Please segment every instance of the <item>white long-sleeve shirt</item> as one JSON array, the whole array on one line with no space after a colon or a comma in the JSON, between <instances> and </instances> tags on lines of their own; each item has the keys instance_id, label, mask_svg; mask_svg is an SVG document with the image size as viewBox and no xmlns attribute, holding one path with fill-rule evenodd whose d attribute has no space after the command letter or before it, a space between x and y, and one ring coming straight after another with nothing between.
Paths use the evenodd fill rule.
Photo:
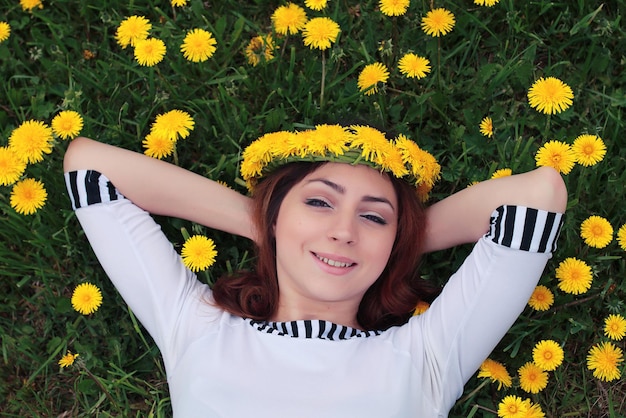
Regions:
<instances>
[{"instance_id":1,"label":"white long-sleeve shirt","mask_svg":"<svg viewBox=\"0 0 626 418\"><path fill-rule=\"evenodd\" d=\"M361 331L324 321L260 322L231 315L213 304L211 290L184 266L178 254L149 214L122 196L104 176L94 171L66 172L66 182L76 214L102 266L124 299L156 342L164 359L174 415L179 418L210 417L359 417L445 417L462 393L464 385L504 335L524 308L554 248L563 215L517 206L503 206L494 211L489 232L479 241L458 271L450 278L440 295L424 314L414 317L406 324L383 331Z\"/></svg>"}]
</instances>

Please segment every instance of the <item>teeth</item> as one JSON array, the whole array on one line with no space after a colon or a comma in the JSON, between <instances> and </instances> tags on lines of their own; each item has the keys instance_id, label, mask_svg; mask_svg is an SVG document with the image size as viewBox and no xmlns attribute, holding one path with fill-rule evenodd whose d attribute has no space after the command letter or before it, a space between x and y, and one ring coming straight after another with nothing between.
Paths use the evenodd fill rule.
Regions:
<instances>
[{"instance_id":1,"label":"teeth","mask_svg":"<svg viewBox=\"0 0 626 418\"><path fill-rule=\"evenodd\" d=\"M353 263L346 263L333 260L323 257L317 256L318 259L331 266L343 268L348 267L353 265Z\"/></svg>"}]
</instances>

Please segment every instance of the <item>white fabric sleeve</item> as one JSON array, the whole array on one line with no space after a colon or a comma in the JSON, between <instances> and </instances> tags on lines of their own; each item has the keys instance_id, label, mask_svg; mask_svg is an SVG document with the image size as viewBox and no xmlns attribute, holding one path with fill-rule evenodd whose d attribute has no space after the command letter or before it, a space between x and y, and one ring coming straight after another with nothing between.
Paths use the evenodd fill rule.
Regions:
<instances>
[{"instance_id":1,"label":"white fabric sleeve","mask_svg":"<svg viewBox=\"0 0 626 418\"><path fill-rule=\"evenodd\" d=\"M492 213L490 231L478 241L471 253L445 286L442 292L425 313L411 319L412 339L419 338L421 351L415 354L427 365L434 398L451 405L462 395L463 386L475 372L496 346L524 309L555 247L562 222L562 214L553 213L519 206L501 206Z\"/></svg>"},{"instance_id":2,"label":"white fabric sleeve","mask_svg":"<svg viewBox=\"0 0 626 418\"><path fill-rule=\"evenodd\" d=\"M66 183L75 213L100 263L114 285L133 312L151 335L162 352L165 359L176 357L176 353L184 348L175 345L183 343L189 331L181 319L192 310L197 310L200 305L208 305L206 299L211 296L208 287L197 280L195 274L185 268L180 257L159 226L149 214L121 195L104 175L92 170L65 173ZM181 333L184 338L175 338Z\"/></svg>"}]
</instances>

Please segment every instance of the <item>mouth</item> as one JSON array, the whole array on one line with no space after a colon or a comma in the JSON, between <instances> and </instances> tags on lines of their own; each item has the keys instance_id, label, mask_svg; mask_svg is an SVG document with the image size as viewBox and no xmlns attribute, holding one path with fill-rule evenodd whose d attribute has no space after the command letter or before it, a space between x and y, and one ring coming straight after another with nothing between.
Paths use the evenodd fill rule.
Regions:
<instances>
[{"instance_id":1,"label":"mouth","mask_svg":"<svg viewBox=\"0 0 626 418\"><path fill-rule=\"evenodd\" d=\"M315 253L312 254L317 258L317 259L326 264L333 267L342 268L347 268L356 265L356 263L352 262L347 262L335 260L325 257L319 255Z\"/></svg>"}]
</instances>

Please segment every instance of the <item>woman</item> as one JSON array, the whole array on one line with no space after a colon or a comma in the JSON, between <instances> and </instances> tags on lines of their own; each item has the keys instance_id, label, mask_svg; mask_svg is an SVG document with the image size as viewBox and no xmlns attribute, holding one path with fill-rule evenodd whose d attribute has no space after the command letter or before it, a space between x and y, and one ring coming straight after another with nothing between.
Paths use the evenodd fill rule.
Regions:
<instances>
[{"instance_id":1,"label":"woman","mask_svg":"<svg viewBox=\"0 0 626 418\"><path fill-rule=\"evenodd\" d=\"M568 194L558 173L548 167L519 175L483 182L427 207L421 223L420 208L404 190L428 190L438 173L432 165L424 172L425 160L415 144L400 136L389 148L383 134L370 127L325 125L301 133L278 133L265 135L246 149L241 174L254 191L252 199L173 165L81 137L70 144L65 157L66 179L76 213L103 267L163 353L175 417L444 417L461 394L465 383L489 354L525 306L555 246ZM218 280L215 293L184 268L180 258L147 212L182 218L254 240L260 246L256 272ZM426 294L414 272L420 253L476 241L474 249L425 314L409 319L411 309Z\"/></svg>"}]
</instances>

